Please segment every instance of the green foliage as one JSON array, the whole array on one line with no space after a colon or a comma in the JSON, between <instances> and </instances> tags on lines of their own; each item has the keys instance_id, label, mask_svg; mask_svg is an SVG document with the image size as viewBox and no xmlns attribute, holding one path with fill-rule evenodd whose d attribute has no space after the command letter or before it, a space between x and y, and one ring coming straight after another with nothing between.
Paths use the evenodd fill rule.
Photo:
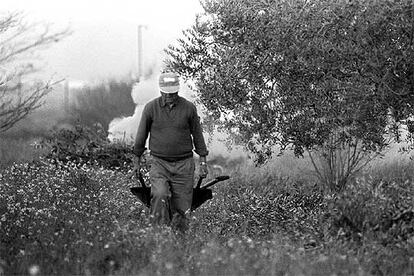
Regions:
<instances>
[{"instance_id":1,"label":"green foliage","mask_svg":"<svg viewBox=\"0 0 414 276\"><path fill-rule=\"evenodd\" d=\"M320 190L295 180L290 180L283 176L276 175L263 169L256 171L252 169L241 168L240 170L235 171L232 178L227 185L220 185L214 200L205 204L209 211L204 213L202 221L208 221L207 228L210 232L219 233L224 236L236 237L241 235L253 238L266 239L280 231L287 233L294 239L306 239L311 240L318 239L317 221L321 211L323 197Z\"/></svg>"},{"instance_id":2,"label":"green foliage","mask_svg":"<svg viewBox=\"0 0 414 276\"><path fill-rule=\"evenodd\" d=\"M375 181L371 178L358 178L339 196L330 203L335 219L335 225L343 229L342 235L354 235L353 237L358 239L363 235L375 235L381 238L386 237L387 240L383 240L384 244L401 242L404 243L414 234L414 210L412 206L413 196L414 193L410 179L400 182L391 181L387 182L383 181Z\"/></svg>"},{"instance_id":3,"label":"green foliage","mask_svg":"<svg viewBox=\"0 0 414 276\"><path fill-rule=\"evenodd\" d=\"M91 126L98 123L102 126L105 131L108 131L109 124L114 118L132 115L135 109L135 105L132 99L131 94L133 83L132 81L113 81L115 80L95 86L88 86L77 91L76 92L76 100L70 107L70 113L75 121L77 121L84 125Z\"/></svg>"},{"instance_id":4,"label":"green foliage","mask_svg":"<svg viewBox=\"0 0 414 276\"><path fill-rule=\"evenodd\" d=\"M297 155L301 155L305 150L323 146L334 136L339 138L333 145L359 141L364 151L378 151L388 142L383 138L392 124L392 133L397 140L401 138L398 127L412 116L413 93L414 89L413 6L411 1L379 1L367 0L343 1L319 1L281 0L265 1L205 0L204 5L205 13L201 15L194 26L185 32L185 37L178 41L178 45L169 47L167 65L194 81L202 103L206 106L209 114L226 129L258 156L258 161L263 162L272 155L271 149L275 144L285 147L291 145Z\"/></svg>"},{"instance_id":5,"label":"green foliage","mask_svg":"<svg viewBox=\"0 0 414 276\"><path fill-rule=\"evenodd\" d=\"M406 267L410 260L403 256L412 256L414 252L414 216L413 199L414 191L411 179L397 179L393 180L377 179L369 177L359 178L349 184L340 196L332 198L327 202L328 210L326 216L329 217L330 232L329 236L349 241L354 244L355 250L363 254L369 254L373 256L368 262L373 274L385 275L396 274L403 274L402 267Z\"/></svg>"},{"instance_id":6,"label":"green foliage","mask_svg":"<svg viewBox=\"0 0 414 276\"><path fill-rule=\"evenodd\" d=\"M60 162L73 162L77 164L85 164L101 166L105 168L127 171L130 167L132 154L132 147L122 143L114 143L109 141L105 132L100 125L96 125L93 127L89 127L78 124L69 129L65 128L59 130L53 133L51 137L45 142L50 151L45 157Z\"/></svg>"}]
</instances>

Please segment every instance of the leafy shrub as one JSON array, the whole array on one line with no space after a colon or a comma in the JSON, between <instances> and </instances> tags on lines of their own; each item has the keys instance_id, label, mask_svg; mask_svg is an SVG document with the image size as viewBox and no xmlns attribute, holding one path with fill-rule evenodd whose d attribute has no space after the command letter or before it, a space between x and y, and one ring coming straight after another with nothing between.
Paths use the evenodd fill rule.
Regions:
<instances>
[{"instance_id":1,"label":"leafy shrub","mask_svg":"<svg viewBox=\"0 0 414 276\"><path fill-rule=\"evenodd\" d=\"M393 181L387 182L380 181L375 183L371 177L367 177L357 179L341 194L335 198L330 202L332 212L334 219L333 224L337 229L341 228L347 236L358 239L365 235L373 235L379 238L385 243L392 243L404 241L414 236L414 210L412 205L414 190L411 181L397 182Z\"/></svg>"},{"instance_id":2,"label":"leafy shrub","mask_svg":"<svg viewBox=\"0 0 414 276\"><path fill-rule=\"evenodd\" d=\"M92 127L77 124L72 128L67 128L61 129L53 133L52 137L45 142L50 149L50 151L45 157L62 162L73 162L79 164L88 164L101 166L105 168L121 170L125 171L129 169L131 164L132 151L132 147L120 142L115 143L108 140L106 133L98 123Z\"/></svg>"},{"instance_id":3,"label":"leafy shrub","mask_svg":"<svg viewBox=\"0 0 414 276\"><path fill-rule=\"evenodd\" d=\"M355 244L357 252L367 252L370 257L366 259L374 274L388 275L391 273L402 274L410 262L409 258L414 252L414 209L413 202L414 188L411 180L399 181L386 181L367 176L363 178L358 178L353 182L339 195L330 199L327 204L329 206L327 214L330 218L327 222L330 226L330 236L347 240Z\"/></svg>"}]
</instances>

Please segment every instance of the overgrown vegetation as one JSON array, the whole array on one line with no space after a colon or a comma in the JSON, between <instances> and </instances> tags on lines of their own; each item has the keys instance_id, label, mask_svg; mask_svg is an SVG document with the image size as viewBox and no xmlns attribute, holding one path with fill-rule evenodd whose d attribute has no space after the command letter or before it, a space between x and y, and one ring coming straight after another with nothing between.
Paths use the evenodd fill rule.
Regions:
<instances>
[{"instance_id":1,"label":"overgrown vegetation","mask_svg":"<svg viewBox=\"0 0 414 276\"><path fill-rule=\"evenodd\" d=\"M126 176L132 165L128 159L128 147L112 145L107 141L103 130L79 126L57 132L49 142L51 152L48 157L31 163L16 164L0 172L0 267L5 274L25 274L34 269L42 274L53 275L93 274L106 275L143 274L217 275L264 274L344 274L403 275L413 272L414 237L413 174L409 168L413 162L397 167L391 163L388 174L383 169L365 173L356 178L341 193L329 194L303 174L292 176L291 171L275 170L275 162L259 168L244 164L231 164L231 180L217 185L213 199L193 213L190 230L184 236L178 235L167 227L159 228L151 226L148 220L148 210L129 192L129 188L138 184Z\"/></svg>"},{"instance_id":2,"label":"overgrown vegetation","mask_svg":"<svg viewBox=\"0 0 414 276\"><path fill-rule=\"evenodd\" d=\"M340 195L327 195L315 186L296 178L286 178L283 171L272 172L266 167L258 168L245 165L233 170L230 180L217 185L214 189L214 198L193 213L190 230L185 236L177 235L169 228L153 228L148 221L148 211L129 191L129 187L137 185L122 172L74 162L52 161L45 159L40 162L17 164L2 171L0 175L0 269L6 274L28 274L30 269L49 275L97 274L102 275L148 274L201 275L303 274L376 275L408 275L413 272L414 237L413 196L412 173L391 179L379 175L368 175L359 178Z\"/></svg>"},{"instance_id":3,"label":"overgrown vegetation","mask_svg":"<svg viewBox=\"0 0 414 276\"><path fill-rule=\"evenodd\" d=\"M133 153L132 146L121 142L111 142L107 137L107 133L99 124L95 124L94 127L88 127L77 123L73 128L64 128L54 132L51 137L43 141L44 145L51 150L46 154L46 158L59 162L73 162L82 165L93 165L114 170L121 170L125 172L128 168L131 162Z\"/></svg>"}]
</instances>

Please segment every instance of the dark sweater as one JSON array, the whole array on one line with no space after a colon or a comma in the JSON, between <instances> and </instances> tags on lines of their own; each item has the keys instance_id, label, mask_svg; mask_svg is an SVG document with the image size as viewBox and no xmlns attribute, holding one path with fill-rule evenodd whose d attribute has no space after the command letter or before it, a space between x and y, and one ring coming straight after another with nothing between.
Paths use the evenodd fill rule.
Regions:
<instances>
[{"instance_id":1,"label":"dark sweater","mask_svg":"<svg viewBox=\"0 0 414 276\"><path fill-rule=\"evenodd\" d=\"M145 150L145 143L149 133L150 134L149 143L149 148L152 155L170 161L175 161L187 158L193 156L193 147L198 155L205 157L208 153L203 136L199 118L195 105L180 96L171 108L163 101L162 97L158 97L145 105L136 136L134 148L134 153L140 157Z\"/></svg>"}]
</instances>

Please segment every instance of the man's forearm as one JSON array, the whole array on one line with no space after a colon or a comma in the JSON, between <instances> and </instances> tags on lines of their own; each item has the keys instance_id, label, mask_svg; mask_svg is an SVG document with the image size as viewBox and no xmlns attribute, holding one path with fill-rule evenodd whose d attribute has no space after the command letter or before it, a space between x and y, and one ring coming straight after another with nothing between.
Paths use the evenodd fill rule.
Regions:
<instances>
[{"instance_id":1,"label":"man's forearm","mask_svg":"<svg viewBox=\"0 0 414 276\"><path fill-rule=\"evenodd\" d=\"M140 157L146 149L145 144L146 146L146 140L147 140L150 129L151 121L148 112L148 106L147 104L144 108L138 128L135 140L133 151L135 155Z\"/></svg>"},{"instance_id":2,"label":"man's forearm","mask_svg":"<svg viewBox=\"0 0 414 276\"><path fill-rule=\"evenodd\" d=\"M147 138L147 134L145 133L141 134L143 133L138 132L137 135L133 149L133 153L137 156L139 157L143 154L146 149L145 144Z\"/></svg>"}]
</instances>

